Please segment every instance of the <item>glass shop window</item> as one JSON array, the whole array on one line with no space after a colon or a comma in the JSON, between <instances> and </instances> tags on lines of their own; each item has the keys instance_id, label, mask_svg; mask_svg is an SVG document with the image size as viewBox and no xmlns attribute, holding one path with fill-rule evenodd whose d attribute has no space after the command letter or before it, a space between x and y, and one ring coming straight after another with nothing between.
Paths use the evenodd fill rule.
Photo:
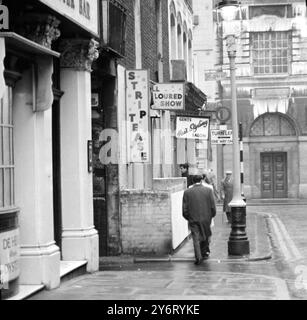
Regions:
<instances>
[{"instance_id":1,"label":"glass shop window","mask_svg":"<svg viewBox=\"0 0 307 320\"><path fill-rule=\"evenodd\" d=\"M13 130L12 107L12 90L10 87L6 87L5 93L1 99L0 104L0 210L6 208L13 207L15 202L14 195L14 173L13 138Z\"/></svg>"}]
</instances>

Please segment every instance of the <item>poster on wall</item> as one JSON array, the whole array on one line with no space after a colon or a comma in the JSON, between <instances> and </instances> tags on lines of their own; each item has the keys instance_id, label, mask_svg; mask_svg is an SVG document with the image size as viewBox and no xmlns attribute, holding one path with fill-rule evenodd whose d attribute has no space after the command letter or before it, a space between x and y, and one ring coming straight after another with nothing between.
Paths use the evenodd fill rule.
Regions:
<instances>
[{"instance_id":1,"label":"poster on wall","mask_svg":"<svg viewBox=\"0 0 307 320\"><path fill-rule=\"evenodd\" d=\"M151 109L166 110L185 110L185 83L159 83L154 85L153 90L153 100L154 104Z\"/></svg>"},{"instance_id":2,"label":"poster on wall","mask_svg":"<svg viewBox=\"0 0 307 320\"><path fill-rule=\"evenodd\" d=\"M149 113L149 99L150 95L149 78L149 74L148 70L126 70L126 98L127 122L127 135L128 147L127 145L128 161L131 163L149 163L150 159L150 141L149 120L150 122Z\"/></svg>"},{"instance_id":3,"label":"poster on wall","mask_svg":"<svg viewBox=\"0 0 307 320\"><path fill-rule=\"evenodd\" d=\"M176 126L176 137L179 139L199 139L208 140L209 134L209 130L210 120L209 118L199 117L193 117L179 116L177 117Z\"/></svg>"},{"instance_id":4,"label":"poster on wall","mask_svg":"<svg viewBox=\"0 0 307 320\"><path fill-rule=\"evenodd\" d=\"M9 282L14 280L18 278L20 273L19 256L20 256L19 247L20 246L19 241L19 233L18 229L8 232L0 233L0 285L4 286Z\"/></svg>"}]
</instances>

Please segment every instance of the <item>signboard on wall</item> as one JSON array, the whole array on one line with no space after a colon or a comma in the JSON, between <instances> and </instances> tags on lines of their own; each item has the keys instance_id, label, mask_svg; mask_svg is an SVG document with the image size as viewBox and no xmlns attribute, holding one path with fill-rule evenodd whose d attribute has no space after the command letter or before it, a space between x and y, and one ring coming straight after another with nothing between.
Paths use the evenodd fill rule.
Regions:
<instances>
[{"instance_id":1,"label":"signboard on wall","mask_svg":"<svg viewBox=\"0 0 307 320\"><path fill-rule=\"evenodd\" d=\"M48 6L60 14L71 20L75 23L79 25L84 29L98 36L99 35L98 16L98 0L72 0L68 1L58 0L38 0Z\"/></svg>"},{"instance_id":2,"label":"signboard on wall","mask_svg":"<svg viewBox=\"0 0 307 320\"><path fill-rule=\"evenodd\" d=\"M185 110L185 83L159 83L154 85L153 90L153 100L154 104L151 109L168 110Z\"/></svg>"},{"instance_id":3,"label":"signboard on wall","mask_svg":"<svg viewBox=\"0 0 307 320\"><path fill-rule=\"evenodd\" d=\"M127 145L128 161L131 163L148 163L150 160L150 138L149 123L150 119L149 112L149 98L150 94L149 79L149 74L148 70L126 70L126 102L127 118L127 135L128 147Z\"/></svg>"},{"instance_id":4,"label":"signboard on wall","mask_svg":"<svg viewBox=\"0 0 307 320\"><path fill-rule=\"evenodd\" d=\"M9 282L18 278L20 273L19 260L19 231L20 230L16 229L11 231L0 233L0 266L1 284L5 285L5 283Z\"/></svg>"},{"instance_id":5,"label":"signboard on wall","mask_svg":"<svg viewBox=\"0 0 307 320\"><path fill-rule=\"evenodd\" d=\"M179 139L199 139L208 140L209 132L210 119L208 118L194 117L189 117L179 116L177 118L176 133L176 137Z\"/></svg>"},{"instance_id":6,"label":"signboard on wall","mask_svg":"<svg viewBox=\"0 0 307 320\"><path fill-rule=\"evenodd\" d=\"M211 130L211 144L233 144L232 130Z\"/></svg>"},{"instance_id":7,"label":"signboard on wall","mask_svg":"<svg viewBox=\"0 0 307 320\"><path fill-rule=\"evenodd\" d=\"M206 71L205 72L205 81L220 81L226 79L227 75L226 73L222 71L212 70L208 70Z\"/></svg>"}]
</instances>

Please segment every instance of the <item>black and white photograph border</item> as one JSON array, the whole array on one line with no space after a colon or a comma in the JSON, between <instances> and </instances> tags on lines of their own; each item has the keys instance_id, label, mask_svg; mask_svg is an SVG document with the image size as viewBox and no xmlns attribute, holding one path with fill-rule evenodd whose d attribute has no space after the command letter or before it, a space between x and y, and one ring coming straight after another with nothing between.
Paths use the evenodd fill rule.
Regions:
<instances>
[{"instance_id":1,"label":"black and white photograph border","mask_svg":"<svg viewBox=\"0 0 307 320\"><path fill-rule=\"evenodd\" d=\"M135 318L163 316L201 316L206 314L205 301L290 301L307 300L307 161L305 155L307 149L307 2L302 0L278 1L274 0L0 0L0 299L7 301L69 301L103 301L103 314L107 317L130 316Z\"/></svg>"}]
</instances>

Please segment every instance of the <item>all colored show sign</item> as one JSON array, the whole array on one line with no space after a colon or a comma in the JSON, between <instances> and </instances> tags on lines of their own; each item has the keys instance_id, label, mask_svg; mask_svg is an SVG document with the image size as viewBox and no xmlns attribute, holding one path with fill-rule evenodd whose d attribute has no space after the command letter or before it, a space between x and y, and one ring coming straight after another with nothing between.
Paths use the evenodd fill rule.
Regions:
<instances>
[{"instance_id":1,"label":"all colored show sign","mask_svg":"<svg viewBox=\"0 0 307 320\"><path fill-rule=\"evenodd\" d=\"M148 163L150 160L150 144L149 121L149 74L148 70L128 70L126 73L126 106L128 119L127 120L127 130L128 152L128 161L132 163Z\"/></svg>"},{"instance_id":2,"label":"all colored show sign","mask_svg":"<svg viewBox=\"0 0 307 320\"><path fill-rule=\"evenodd\" d=\"M176 136L177 138L182 139L199 139L208 140L209 132L209 128L210 122L209 118L203 118L183 117L179 116L181 117L177 117Z\"/></svg>"},{"instance_id":3,"label":"all colored show sign","mask_svg":"<svg viewBox=\"0 0 307 320\"><path fill-rule=\"evenodd\" d=\"M160 83L153 86L153 100L154 104L152 107L153 109L166 110L184 110L185 106L185 87L184 83Z\"/></svg>"}]
</instances>

